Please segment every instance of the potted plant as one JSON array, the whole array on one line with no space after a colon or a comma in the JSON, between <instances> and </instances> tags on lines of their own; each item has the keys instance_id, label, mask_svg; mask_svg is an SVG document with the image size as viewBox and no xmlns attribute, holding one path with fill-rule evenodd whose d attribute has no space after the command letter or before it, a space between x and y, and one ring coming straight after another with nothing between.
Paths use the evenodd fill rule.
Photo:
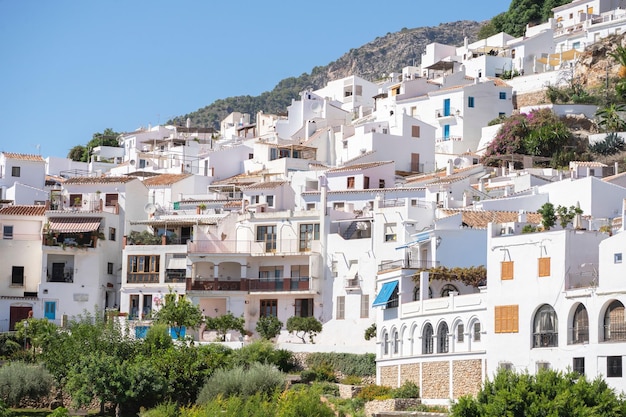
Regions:
<instances>
[{"instance_id":1,"label":"potted plant","mask_svg":"<svg viewBox=\"0 0 626 417\"><path fill-rule=\"evenodd\" d=\"M197 214L203 214L205 209L206 209L206 204L202 203L197 206Z\"/></svg>"}]
</instances>

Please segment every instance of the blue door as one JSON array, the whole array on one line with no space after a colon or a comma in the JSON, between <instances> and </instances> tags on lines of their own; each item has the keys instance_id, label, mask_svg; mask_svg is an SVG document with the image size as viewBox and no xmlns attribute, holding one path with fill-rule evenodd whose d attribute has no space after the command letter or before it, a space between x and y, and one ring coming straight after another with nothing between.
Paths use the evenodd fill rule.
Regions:
<instances>
[{"instance_id":1,"label":"blue door","mask_svg":"<svg viewBox=\"0 0 626 417\"><path fill-rule=\"evenodd\" d=\"M55 320L56 314L56 302L54 301L46 301L44 305L44 317L49 320Z\"/></svg>"},{"instance_id":2,"label":"blue door","mask_svg":"<svg viewBox=\"0 0 626 417\"><path fill-rule=\"evenodd\" d=\"M450 116L450 99L444 99L444 116Z\"/></svg>"},{"instance_id":3,"label":"blue door","mask_svg":"<svg viewBox=\"0 0 626 417\"><path fill-rule=\"evenodd\" d=\"M444 140L448 140L450 137L450 125L444 125L443 128L443 136Z\"/></svg>"}]
</instances>

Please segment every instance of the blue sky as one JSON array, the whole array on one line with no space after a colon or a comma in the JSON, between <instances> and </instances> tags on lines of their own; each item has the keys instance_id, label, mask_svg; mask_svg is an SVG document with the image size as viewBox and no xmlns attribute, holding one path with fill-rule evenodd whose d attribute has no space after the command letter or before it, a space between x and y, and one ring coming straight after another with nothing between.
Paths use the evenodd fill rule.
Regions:
<instances>
[{"instance_id":1,"label":"blue sky","mask_svg":"<svg viewBox=\"0 0 626 417\"><path fill-rule=\"evenodd\" d=\"M427 2L415 0L390 3L367 0L321 0L305 2L242 0L235 2L201 0L0 0L0 151L38 153L44 156L65 156L72 146L86 144L94 133L109 128L122 132L150 124L155 125L205 106L218 99L239 95L256 95L272 89L282 79L310 72L313 67L326 65L346 53L390 32L466 19L482 21L508 9L509 2L505 0Z\"/></svg>"}]
</instances>

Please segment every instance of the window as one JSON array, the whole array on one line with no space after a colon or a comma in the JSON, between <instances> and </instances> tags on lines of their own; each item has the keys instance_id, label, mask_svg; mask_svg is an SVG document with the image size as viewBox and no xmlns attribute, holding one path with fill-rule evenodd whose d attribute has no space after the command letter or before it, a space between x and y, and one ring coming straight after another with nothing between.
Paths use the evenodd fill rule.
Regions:
<instances>
[{"instance_id":1,"label":"window","mask_svg":"<svg viewBox=\"0 0 626 417\"><path fill-rule=\"evenodd\" d=\"M385 188L385 180L383 179L379 179L379 188Z\"/></svg>"},{"instance_id":2,"label":"window","mask_svg":"<svg viewBox=\"0 0 626 417\"><path fill-rule=\"evenodd\" d=\"M370 305L369 299L369 295L367 294L363 294L362 296L361 294L360 313L360 318L368 318L369 316L369 303Z\"/></svg>"},{"instance_id":3,"label":"window","mask_svg":"<svg viewBox=\"0 0 626 417\"><path fill-rule=\"evenodd\" d=\"M573 359L573 363L572 370L582 375L584 375L585 371L585 358L583 357L576 357L574 358Z\"/></svg>"},{"instance_id":4,"label":"window","mask_svg":"<svg viewBox=\"0 0 626 417\"><path fill-rule=\"evenodd\" d=\"M348 189L352 189L355 188L355 177L351 176L352 177L347 177L347 187Z\"/></svg>"},{"instance_id":5,"label":"window","mask_svg":"<svg viewBox=\"0 0 626 417\"><path fill-rule=\"evenodd\" d=\"M12 177L20 177L21 173L21 169L19 166L15 166L11 168Z\"/></svg>"},{"instance_id":6,"label":"window","mask_svg":"<svg viewBox=\"0 0 626 417\"><path fill-rule=\"evenodd\" d=\"M389 223L385 224L385 242L395 242L397 239L396 229L397 225L396 223Z\"/></svg>"},{"instance_id":7,"label":"window","mask_svg":"<svg viewBox=\"0 0 626 417\"><path fill-rule=\"evenodd\" d=\"M267 196L266 197L266 202L268 207L274 207L274 197L273 195L269 195Z\"/></svg>"},{"instance_id":8,"label":"window","mask_svg":"<svg viewBox=\"0 0 626 417\"><path fill-rule=\"evenodd\" d=\"M333 205L333 209L339 211L343 211L345 206L345 203L343 202L335 202Z\"/></svg>"},{"instance_id":9,"label":"window","mask_svg":"<svg viewBox=\"0 0 626 417\"><path fill-rule=\"evenodd\" d=\"M519 316L518 318L519 306L517 305L505 305L503 306L495 306L494 314L495 320L495 333L517 333L519 330Z\"/></svg>"},{"instance_id":10,"label":"window","mask_svg":"<svg viewBox=\"0 0 626 417\"><path fill-rule=\"evenodd\" d=\"M447 323L443 322L438 326L437 336L438 342L438 353L448 353L449 349L449 341L448 334L449 332L448 328Z\"/></svg>"},{"instance_id":11,"label":"window","mask_svg":"<svg viewBox=\"0 0 626 417\"><path fill-rule=\"evenodd\" d=\"M585 343L589 342L589 323L587 310L583 304L579 304L574 314L573 318L572 335L571 342L574 344Z\"/></svg>"},{"instance_id":12,"label":"window","mask_svg":"<svg viewBox=\"0 0 626 417\"><path fill-rule=\"evenodd\" d=\"M257 226L257 234L256 238L257 242L265 242L265 252L274 252L276 249L276 226L270 225L272 226Z\"/></svg>"},{"instance_id":13,"label":"window","mask_svg":"<svg viewBox=\"0 0 626 417\"><path fill-rule=\"evenodd\" d=\"M337 296L336 303L336 318L339 320L345 319L345 296Z\"/></svg>"},{"instance_id":14,"label":"window","mask_svg":"<svg viewBox=\"0 0 626 417\"><path fill-rule=\"evenodd\" d=\"M260 302L260 317L277 317L277 299L261 299Z\"/></svg>"},{"instance_id":15,"label":"window","mask_svg":"<svg viewBox=\"0 0 626 417\"><path fill-rule=\"evenodd\" d=\"M443 126L443 138L444 140L448 140L450 137L450 125L447 124Z\"/></svg>"},{"instance_id":16,"label":"window","mask_svg":"<svg viewBox=\"0 0 626 417\"><path fill-rule=\"evenodd\" d=\"M118 201L119 198L117 193L107 193L105 196L105 206L108 207L114 207L117 205Z\"/></svg>"},{"instance_id":17,"label":"window","mask_svg":"<svg viewBox=\"0 0 626 417\"><path fill-rule=\"evenodd\" d=\"M504 100L506 99L506 92L499 92L499 99Z\"/></svg>"},{"instance_id":18,"label":"window","mask_svg":"<svg viewBox=\"0 0 626 417\"><path fill-rule=\"evenodd\" d=\"M433 329L431 324L427 323L424 328L422 335L422 354L433 354Z\"/></svg>"},{"instance_id":19,"label":"window","mask_svg":"<svg viewBox=\"0 0 626 417\"><path fill-rule=\"evenodd\" d=\"M499 112L498 115L499 118L503 118L506 117L506 113L504 112Z\"/></svg>"},{"instance_id":20,"label":"window","mask_svg":"<svg viewBox=\"0 0 626 417\"><path fill-rule=\"evenodd\" d=\"M473 108L474 108L474 97L470 96L468 98L468 107Z\"/></svg>"},{"instance_id":21,"label":"window","mask_svg":"<svg viewBox=\"0 0 626 417\"><path fill-rule=\"evenodd\" d=\"M451 294L449 293L455 292L458 294L459 291L458 290L455 286L450 284L445 284L441 291L441 297L447 297Z\"/></svg>"},{"instance_id":22,"label":"window","mask_svg":"<svg viewBox=\"0 0 626 417\"><path fill-rule=\"evenodd\" d=\"M558 346L558 322L556 312L551 306L546 304L546 305L541 306L535 315L533 329L533 348L550 347L554 347Z\"/></svg>"},{"instance_id":23,"label":"window","mask_svg":"<svg viewBox=\"0 0 626 417\"><path fill-rule=\"evenodd\" d=\"M398 286L396 285L386 305L386 308L395 308L399 306L399 293Z\"/></svg>"},{"instance_id":24,"label":"window","mask_svg":"<svg viewBox=\"0 0 626 417\"><path fill-rule=\"evenodd\" d=\"M413 301L419 301L420 299L420 288L419 286L415 286L413 292ZM429 299L432 298L433 292L432 294L432 290L429 286L428 290L429 292L428 297Z\"/></svg>"},{"instance_id":25,"label":"window","mask_svg":"<svg viewBox=\"0 0 626 417\"><path fill-rule=\"evenodd\" d=\"M614 256L614 263L622 263L622 253L615 253Z\"/></svg>"},{"instance_id":26,"label":"window","mask_svg":"<svg viewBox=\"0 0 626 417\"><path fill-rule=\"evenodd\" d=\"M109 240L114 241L116 240L116 228L110 227L109 230Z\"/></svg>"},{"instance_id":27,"label":"window","mask_svg":"<svg viewBox=\"0 0 626 417\"><path fill-rule=\"evenodd\" d=\"M607 377L622 377L622 356L607 356Z\"/></svg>"},{"instance_id":28,"label":"window","mask_svg":"<svg viewBox=\"0 0 626 417\"><path fill-rule=\"evenodd\" d=\"M13 239L13 226L11 225L4 225L3 228L3 239Z\"/></svg>"},{"instance_id":29,"label":"window","mask_svg":"<svg viewBox=\"0 0 626 417\"><path fill-rule=\"evenodd\" d=\"M464 342L464 326L461 322L457 327L457 342L461 343Z\"/></svg>"},{"instance_id":30,"label":"window","mask_svg":"<svg viewBox=\"0 0 626 417\"><path fill-rule=\"evenodd\" d=\"M69 203L70 207L78 207L82 206L82 194L70 194L69 197Z\"/></svg>"},{"instance_id":31,"label":"window","mask_svg":"<svg viewBox=\"0 0 626 417\"><path fill-rule=\"evenodd\" d=\"M420 126L412 126L412 137L419 138L420 136Z\"/></svg>"},{"instance_id":32,"label":"window","mask_svg":"<svg viewBox=\"0 0 626 417\"><path fill-rule=\"evenodd\" d=\"M314 224L300 224L299 239L299 251L311 251L311 244L313 240L320 240L320 226L318 222Z\"/></svg>"},{"instance_id":33,"label":"window","mask_svg":"<svg viewBox=\"0 0 626 417\"><path fill-rule=\"evenodd\" d=\"M509 362L500 362L498 368L502 370L511 371L513 370L513 364Z\"/></svg>"},{"instance_id":34,"label":"window","mask_svg":"<svg viewBox=\"0 0 626 417\"><path fill-rule=\"evenodd\" d=\"M605 313L604 320L604 341L626 341L626 327L623 304L619 301L615 300L610 304Z\"/></svg>"},{"instance_id":35,"label":"window","mask_svg":"<svg viewBox=\"0 0 626 417\"><path fill-rule=\"evenodd\" d=\"M383 336L383 353L384 355L388 355L389 353L389 337L386 331Z\"/></svg>"},{"instance_id":36,"label":"window","mask_svg":"<svg viewBox=\"0 0 626 417\"><path fill-rule=\"evenodd\" d=\"M159 283L160 255L128 255L128 266L127 283Z\"/></svg>"},{"instance_id":37,"label":"window","mask_svg":"<svg viewBox=\"0 0 626 417\"><path fill-rule=\"evenodd\" d=\"M473 340L476 341L480 341L481 339L481 326L480 322L475 322L473 326Z\"/></svg>"},{"instance_id":38,"label":"window","mask_svg":"<svg viewBox=\"0 0 626 417\"><path fill-rule=\"evenodd\" d=\"M370 178L368 176L364 176L363 181L364 181L363 186L364 189L369 189L370 187Z\"/></svg>"},{"instance_id":39,"label":"window","mask_svg":"<svg viewBox=\"0 0 626 417\"><path fill-rule=\"evenodd\" d=\"M110 262L108 263L107 264L107 274L113 274L114 264Z\"/></svg>"},{"instance_id":40,"label":"window","mask_svg":"<svg viewBox=\"0 0 626 417\"><path fill-rule=\"evenodd\" d=\"M251 196L250 199L251 204L258 204L260 202L260 198L259 195L253 195L255 196Z\"/></svg>"},{"instance_id":41,"label":"window","mask_svg":"<svg viewBox=\"0 0 626 417\"><path fill-rule=\"evenodd\" d=\"M501 280L512 280L514 275L514 265L513 261L504 261L502 262L501 263Z\"/></svg>"},{"instance_id":42,"label":"window","mask_svg":"<svg viewBox=\"0 0 626 417\"><path fill-rule=\"evenodd\" d=\"M313 317L313 306L314 308L313 298L307 298L305 299L295 299L295 308L294 315L297 317Z\"/></svg>"},{"instance_id":43,"label":"window","mask_svg":"<svg viewBox=\"0 0 626 417\"><path fill-rule=\"evenodd\" d=\"M24 284L24 267L22 266L13 266L12 269L12 276L11 285L19 286L23 286Z\"/></svg>"},{"instance_id":44,"label":"window","mask_svg":"<svg viewBox=\"0 0 626 417\"><path fill-rule=\"evenodd\" d=\"M551 271L550 270L550 259L549 257L545 257L543 258L539 258L538 261L538 276L541 277L546 277L550 276Z\"/></svg>"},{"instance_id":45,"label":"window","mask_svg":"<svg viewBox=\"0 0 626 417\"><path fill-rule=\"evenodd\" d=\"M400 344L399 335L398 331L394 329L392 337L393 348L393 352L394 354L398 354L399 352L399 346Z\"/></svg>"}]
</instances>

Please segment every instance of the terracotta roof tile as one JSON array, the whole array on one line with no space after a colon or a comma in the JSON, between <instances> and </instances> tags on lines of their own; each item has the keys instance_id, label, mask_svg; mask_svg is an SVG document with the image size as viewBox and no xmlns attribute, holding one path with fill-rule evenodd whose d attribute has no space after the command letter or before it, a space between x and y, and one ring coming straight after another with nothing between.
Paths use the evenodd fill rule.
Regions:
<instances>
[{"instance_id":1,"label":"terracotta roof tile","mask_svg":"<svg viewBox=\"0 0 626 417\"><path fill-rule=\"evenodd\" d=\"M0 215L8 215L31 216L45 216L46 207L43 205L12 205L0 209Z\"/></svg>"},{"instance_id":2,"label":"terracotta roof tile","mask_svg":"<svg viewBox=\"0 0 626 417\"><path fill-rule=\"evenodd\" d=\"M99 176L101 177L73 177L66 180L65 183L66 185L71 184L97 184L120 183L127 183L137 178L127 176L109 177Z\"/></svg>"},{"instance_id":3,"label":"terracotta roof tile","mask_svg":"<svg viewBox=\"0 0 626 417\"><path fill-rule=\"evenodd\" d=\"M287 183L286 181L270 181L266 182L260 182L253 184L249 186L243 187L244 190L253 190L268 189L272 189L280 187Z\"/></svg>"},{"instance_id":4,"label":"terracotta roof tile","mask_svg":"<svg viewBox=\"0 0 626 417\"><path fill-rule=\"evenodd\" d=\"M29 154L23 154L7 152L2 152L2 153L5 157L6 158L22 160L31 161L41 162L45 162L43 158L39 155Z\"/></svg>"},{"instance_id":5,"label":"terracotta roof tile","mask_svg":"<svg viewBox=\"0 0 626 417\"><path fill-rule=\"evenodd\" d=\"M451 209L443 209L441 212L448 216L460 213L462 214L462 223L473 228L486 228L490 222L497 223L503 223L514 222L518 220L519 213L512 211L485 211L473 210ZM541 215L533 212L526 213L528 223L535 224L539 224L541 221Z\"/></svg>"},{"instance_id":6,"label":"terracotta roof tile","mask_svg":"<svg viewBox=\"0 0 626 417\"><path fill-rule=\"evenodd\" d=\"M570 161L570 166L587 167L607 167L607 165L603 163L595 161Z\"/></svg>"},{"instance_id":7,"label":"terracotta roof tile","mask_svg":"<svg viewBox=\"0 0 626 417\"><path fill-rule=\"evenodd\" d=\"M172 185L173 184L191 176L193 174L162 174L149 178L145 179L143 182L145 186L151 187Z\"/></svg>"}]
</instances>

